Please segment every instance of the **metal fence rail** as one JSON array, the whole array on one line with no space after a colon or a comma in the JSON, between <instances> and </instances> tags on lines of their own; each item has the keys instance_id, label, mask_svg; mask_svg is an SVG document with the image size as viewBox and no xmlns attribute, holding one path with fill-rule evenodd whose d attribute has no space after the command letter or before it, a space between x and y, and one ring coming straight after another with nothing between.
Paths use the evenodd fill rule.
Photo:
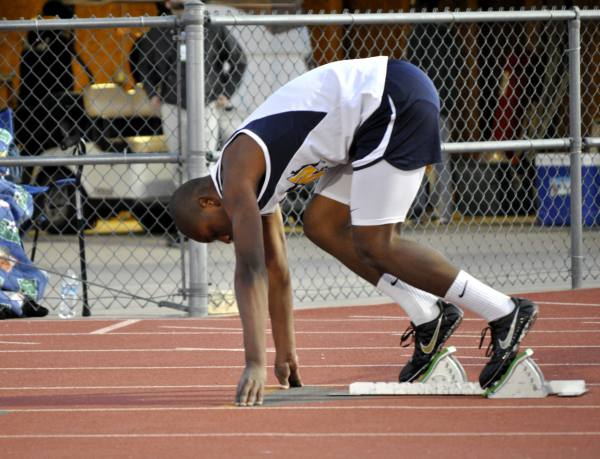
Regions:
<instances>
[{"instance_id":1,"label":"metal fence rail","mask_svg":"<svg viewBox=\"0 0 600 459\"><path fill-rule=\"evenodd\" d=\"M164 207L172 189L188 177L203 175L226 136L276 88L313 67L337 59L366 57L383 54L412 61L428 72L440 92L444 130L444 162L430 169L402 234L434 246L459 265L506 292L567 285L575 287L600 283L600 83L597 78L600 59L600 10L569 10L293 15L250 15L189 1L184 17L110 18L0 21L0 34L5 52L0 57L0 71L14 76L6 97L13 109L21 158L0 159L0 164L25 167L24 181L51 184L82 166L87 229L87 257L92 313L103 309L149 307L151 303L103 291L102 284L156 300L171 299L189 303L194 314L205 314L208 307L232 302L233 253L230 247L217 244L207 246L179 241ZM311 190L294 194L282 204L285 216L295 295L297 303L358 299L378 295L375 290L307 241L302 232L302 214ZM50 197L38 199L46 220L35 220L43 231L38 241L38 265L60 273L77 262L78 252L74 230L73 189L58 187ZM209 88L215 81L212 53L238 56L221 69L222 86L235 83L228 101L221 105ZM58 71L51 63L66 57L51 43L59 34L70 54L53 80L43 76ZM87 156L73 156L59 145L85 139ZM216 40L218 27L225 28L243 52L237 55L230 42ZM59 276L52 275L46 303L55 306ZM159 78L167 68L174 78L167 83ZM163 97L161 106L151 101L155 90ZM71 78L66 88L54 86L63 77ZM33 244L28 232L24 245Z\"/></svg>"}]
</instances>

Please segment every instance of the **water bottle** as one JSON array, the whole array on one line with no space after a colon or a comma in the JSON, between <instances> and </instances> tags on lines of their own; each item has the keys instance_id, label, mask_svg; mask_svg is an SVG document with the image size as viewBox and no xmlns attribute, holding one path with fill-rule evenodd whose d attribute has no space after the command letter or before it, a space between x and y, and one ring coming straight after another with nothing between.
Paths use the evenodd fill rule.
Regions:
<instances>
[{"instance_id":1,"label":"water bottle","mask_svg":"<svg viewBox=\"0 0 600 459\"><path fill-rule=\"evenodd\" d=\"M78 303L80 282L73 270L69 269L62 280L60 288L60 302L58 312L59 317L63 319L68 319L73 318L76 314L76 308Z\"/></svg>"}]
</instances>

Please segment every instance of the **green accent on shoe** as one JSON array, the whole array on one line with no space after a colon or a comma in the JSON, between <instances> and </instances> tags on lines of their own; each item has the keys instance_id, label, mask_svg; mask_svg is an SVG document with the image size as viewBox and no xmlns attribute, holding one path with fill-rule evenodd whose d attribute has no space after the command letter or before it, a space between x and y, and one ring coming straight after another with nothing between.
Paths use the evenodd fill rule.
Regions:
<instances>
[{"instance_id":1,"label":"green accent on shoe","mask_svg":"<svg viewBox=\"0 0 600 459\"><path fill-rule=\"evenodd\" d=\"M418 380L421 382L425 382L436 367L439 361L444 358L444 357L453 353L453 351L451 351L447 348L444 348L436 353L436 354L431 361L426 370Z\"/></svg>"},{"instance_id":2,"label":"green accent on shoe","mask_svg":"<svg viewBox=\"0 0 600 459\"><path fill-rule=\"evenodd\" d=\"M515 357L502 377L495 383L484 391L483 396L486 397L492 395L504 385L512 374L515 368L519 363L532 355L534 353L529 349L524 350L526 351L521 352Z\"/></svg>"}]
</instances>

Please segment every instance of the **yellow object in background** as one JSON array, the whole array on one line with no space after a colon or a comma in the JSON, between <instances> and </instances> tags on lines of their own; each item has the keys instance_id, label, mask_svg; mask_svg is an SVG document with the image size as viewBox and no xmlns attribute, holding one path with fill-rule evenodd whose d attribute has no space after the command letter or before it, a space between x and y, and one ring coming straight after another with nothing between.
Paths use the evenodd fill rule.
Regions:
<instances>
[{"instance_id":1,"label":"yellow object in background","mask_svg":"<svg viewBox=\"0 0 600 459\"><path fill-rule=\"evenodd\" d=\"M127 211L122 211L115 217L105 220L97 220L96 225L92 228L85 231L85 235L108 234L126 234L144 232L143 228L139 222Z\"/></svg>"}]
</instances>

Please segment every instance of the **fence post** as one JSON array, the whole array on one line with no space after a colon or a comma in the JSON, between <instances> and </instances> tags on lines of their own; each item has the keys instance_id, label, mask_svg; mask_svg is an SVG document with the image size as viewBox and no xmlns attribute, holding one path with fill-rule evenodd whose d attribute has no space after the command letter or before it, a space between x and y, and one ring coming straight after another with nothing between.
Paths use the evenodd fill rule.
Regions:
<instances>
[{"instance_id":1,"label":"fence post","mask_svg":"<svg viewBox=\"0 0 600 459\"><path fill-rule=\"evenodd\" d=\"M574 6L575 18L568 23L568 47L569 77L569 117L571 142L570 157L570 174L571 180L570 203L571 239L571 282L572 288L581 288L582 278L583 252L582 231L582 171L581 94L580 63L580 46L581 42L580 29L581 24L579 8Z\"/></svg>"},{"instance_id":2,"label":"fence post","mask_svg":"<svg viewBox=\"0 0 600 459\"><path fill-rule=\"evenodd\" d=\"M188 151L184 153L186 157L188 179L199 177L207 174L204 123L205 116L204 67L204 4L198 0L186 0L184 13L186 54L186 94L188 125ZM207 245L189 240L189 300L189 316L206 316L208 312Z\"/></svg>"}]
</instances>

